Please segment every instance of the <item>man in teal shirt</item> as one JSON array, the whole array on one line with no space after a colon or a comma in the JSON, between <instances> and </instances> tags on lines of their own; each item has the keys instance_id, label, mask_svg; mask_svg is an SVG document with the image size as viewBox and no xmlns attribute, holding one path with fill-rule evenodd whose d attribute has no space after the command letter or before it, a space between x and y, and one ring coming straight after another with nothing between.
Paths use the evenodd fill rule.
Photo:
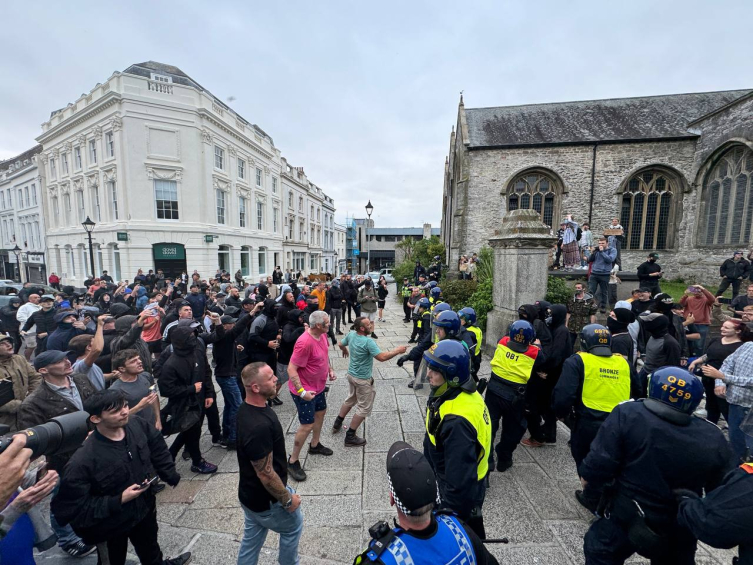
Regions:
<instances>
[{"instance_id":1,"label":"man in teal shirt","mask_svg":"<svg viewBox=\"0 0 753 565\"><path fill-rule=\"evenodd\" d=\"M376 392L372 376L373 366L373 359L383 362L405 353L407 346L401 346L386 352L382 352L377 344L370 336L373 331L373 322L365 317L358 317L354 323L355 331L351 330L339 344L342 354L344 358L350 357L348 373L349 397L345 400L333 425L333 434L340 432L345 418L351 409L356 405L356 414L352 417L350 425L347 430L344 442L345 446L353 446L358 447L366 445L366 440L356 435L357 429L372 410Z\"/></svg>"}]
</instances>

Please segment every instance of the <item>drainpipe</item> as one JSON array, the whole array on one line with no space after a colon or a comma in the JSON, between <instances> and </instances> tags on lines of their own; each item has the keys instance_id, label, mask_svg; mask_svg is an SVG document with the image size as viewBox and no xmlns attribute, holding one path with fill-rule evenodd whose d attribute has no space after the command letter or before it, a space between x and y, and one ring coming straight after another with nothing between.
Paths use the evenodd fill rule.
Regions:
<instances>
[{"instance_id":1,"label":"drainpipe","mask_svg":"<svg viewBox=\"0 0 753 565\"><path fill-rule=\"evenodd\" d=\"M591 178L590 197L588 219L589 226L592 222L592 216L594 200L595 186L596 155L597 149L598 144L596 142L593 147L592 164Z\"/></svg>"}]
</instances>

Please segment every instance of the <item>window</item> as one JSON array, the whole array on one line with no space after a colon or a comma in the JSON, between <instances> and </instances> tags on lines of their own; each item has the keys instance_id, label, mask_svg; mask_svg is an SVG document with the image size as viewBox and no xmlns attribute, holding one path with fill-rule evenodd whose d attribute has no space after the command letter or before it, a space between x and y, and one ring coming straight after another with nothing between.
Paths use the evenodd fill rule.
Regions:
<instances>
[{"instance_id":1,"label":"window","mask_svg":"<svg viewBox=\"0 0 753 565\"><path fill-rule=\"evenodd\" d=\"M66 256L68 265L71 273L71 277L75 278L76 276L75 263L75 259L71 246L66 246L65 249Z\"/></svg>"},{"instance_id":2,"label":"window","mask_svg":"<svg viewBox=\"0 0 753 565\"><path fill-rule=\"evenodd\" d=\"M113 132L107 132L105 135L105 141L107 156L111 158L114 157L114 136Z\"/></svg>"},{"instance_id":3,"label":"window","mask_svg":"<svg viewBox=\"0 0 753 565\"><path fill-rule=\"evenodd\" d=\"M556 216L555 203L555 184L554 180L543 174L529 172L516 178L510 185L508 192L508 211L519 209L532 209L540 214L544 224L551 227Z\"/></svg>"},{"instance_id":4,"label":"window","mask_svg":"<svg viewBox=\"0 0 753 565\"><path fill-rule=\"evenodd\" d=\"M238 165L238 178L242 180L245 179L245 161L239 158L237 161Z\"/></svg>"},{"instance_id":5,"label":"window","mask_svg":"<svg viewBox=\"0 0 753 565\"><path fill-rule=\"evenodd\" d=\"M290 240L294 240L294 223L291 218L291 221L289 221L288 230L288 237Z\"/></svg>"},{"instance_id":6,"label":"window","mask_svg":"<svg viewBox=\"0 0 753 565\"><path fill-rule=\"evenodd\" d=\"M276 206L273 209L273 231L274 233L278 233L278 214L279 210Z\"/></svg>"},{"instance_id":7,"label":"window","mask_svg":"<svg viewBox=\"0 0 753 565\"><path fill-rule=\"evenodd\" d=\"M65 219L66 225L70 225L72 218L72 211L70 194L64 194L64 205Z\"/></svg>"},{"instance_id":8,"label":"window","mask_svg":"<svg viewBox=\"0 0 753 565\"><path fill-rule=\"evenodd\" d=\"M19 208L23 208L24 206L23 192L21 188L19 188L18 191L18 196L17 205Z\"/></svg>"},{"instance_id":9,"label":"window","mask_svg":"<svg viewBox=\"0 0 753 565\"><path fill-rule=\"evenodd\" d=\"M33 205L37 205L37 194L36 185L34 184L31 185L32 195L32 199Z\"/></svg>"},{"instance_id":10,"label":"window","mask_svg":"<svg viewBox=\"0 0 753 565\"><path fill-rule=\"evenodd\" d=\"M632 250L661 250L667 248L668 231L673 193L676 192L675 183L666 173L658 170L648 170L635 175L628 182L623 192L621 208L621 224L624 230L625 240L624 248Z\"/></svg>"},{"instance_id":11,"label":"window","mask_svg":"<svg viewBox=\"0 0 753 565\"><path fill-rule=\"evenodd\" d=\"M215 146L214 151L214 167L221 170L224 170L224 151L220 146Z\"/></svg>"},{"instance_id":12,"label":"window","mask_svg":"<svg viewBox=\"0 0 753 565\"><path fill-rule=\"evenodd\" d=\"M27 185L24 189L24 198L26 207L28 207L31 205L30 201L30 197L29 188Z\"/></svg>"},{"instance_id":13,"label":"window","mask_svg":"<svg viewBox=\"0 0 753 565\"><path fill-rule=\"evenodd\" d=\"M81 148L82 147L78 146L74 148L74 161L75 167L77 171L82 169L82 159Z\"/></svg>"},{"instance_id":14,"label":"window","mask_svg":"<svg viewBox=\"0 0 753 565\"><path fill-rule=\"evenodd\" d=\"M86 213L84 201L84 196L83 191L76 191L76 195L78 214L79 222L83 222L86 218Z\"/></svg>"},{"instance_id":15,"label":"window","mask_svg":"<svg viewBox=\"0 0 753 565\"><path fill-rule=\"evenodd\" d=\"M96 164L97 162L97 158L96 141L97 140L93 139L89 141L89 158L90 164Z\"/></svg>"},{"instance_id":16,"label":"window","mask_svg":"<svg viewBox=\"0 0 753 565\"><path fill-rule=\"evenodd\" d=\"M276 177L272 177L272 193L275 194L277 193L277 179Z\"/></svg>"},{"instance_id":17,"label":"window","mask_svg":"<svg viewBox=\"0 0 753 565\"><path fill-rule=\"evenodd\" d=\"M12 242L16 242L16 237L14 224L14 220L10 218L9 223L10 241Z\"/></svg>"},{"instance_id":18,"label":"window","mask_svg":"<svg viewBox=\"0 0 753 565\"><path fill-rule=\"evenodd\" d=\"M245 246L241 248L241 252L240 256L241 264L241 275L247 277L251 275L250 265L251 259L250 248Z\"/></svg>"},{"instance_id":19,"label":"window","mask_svg":"<svg viewBox=\"0 0 753 565\"><path fill-rule=\"evenodd\" d=\"M92 190L92 196L93 204L95 219L98 222L102 222L100 203L98 188L94 187Z\"/></svg>"},{"instance_id":20,"label":"window","mask_svg":"<svg viewBox=\"0 0 753 565\"><path fill-rule=\"evenodd\" d=\"M246 198L242 197L238 197L239 219L239 225L242 229L246 227L246 217L247 213L246 208Z\"/></svg>"},{"instance_id":21,"label":"window","mask_svg":"<svg viewBox=\"0 0 753 565\"><path fill-rule=\"evenodd\" d=\"M311 205L310 214L310 221L313 221L314 215L314 207L315 206Z\"/></svg>"},{"instance_id":22,"label":"window","mask_svg":"<svg viewBox=\"0 0 753 565\"><path fill-rule=\"evenodd\" d=\"M310 257L310 267L311 271L317 270L316 269L316 256L313 254L311 254Z\"/></svg>"},{"instance_id":23,"label":"window","mask_svg":"<svg viewBox=\"0 0 753 565\"><path fill-rule=\"evenodd\" d=\"M301 197L299 197L299 204L298 208L300 213L304 212L303 211L303 198Z\"/></svg>"},{"instance_id":24,"label":"window","mask_svg":"<svg viewBox=\"0 0 753 565\"><path fill-rule=\"evenodd\" d=\"M299 223L299 229L298 236L299 234L298 240L303 241L304 237L304 222L302 219Z\"/></svg>"},{"instance_id":25,"label":"window","mask_svg":"<svg viewBox=\"0 0 753 565\"><path fill-rule=\"evenodd\" d=\"M117 194L117 190L115 180L107 182L107 192L109 201L111 221L112 219L114 221L119 219L118 205Z\"/></svg>"},{"instance_id":26,"label":"window","mask_svg":"<svg viewBox=\"0 0 753 565\"><path fill-rule=\"evenodd\" d=\"M224 191L217 189L216 192L216 200L217 220L218 224L225 224L225 217L226 207L225 200L226 196Z\"/></svg>"},{"instance_id":27,"label":"window","mask_svg":"<svg viewBox=\"0 0 753 565\"><path fill-rule=\"evenodd\" d=\"M258 168L256 168L256 184L257 188L262 186L262 169Z\"/></svg>"},{"instance_id":28,"label":"window","mask_svg":"<svg viewBox=\"0 0 753 565\"><path fill-rule=\"evenodd\" d=\"M289 209L293 210L293 192L291 191L289 192L288 205Z\"/></svg>"},{"instance_id":29,"label":"window","mask_svg":"<svg viewBox=\"0 0 753 565\"><path fill-rule=\"evenodd\" d=\"M12 189L8 189L8 201L9 207L11 207L13 206L12 201Z\"/></svg>"},{"instance_id":30,"label":"window","mask_svg":"<svg viewBox=\"0 0 753 565\"><path fill-rule=\"evenodd\" d=\"M257 201L257 229L259 230L263 230L264 223L263 212L264 205L262 201Z\"/></svg>"},{"instance_id":31,"label":"window","mask_svg":"<svg viewBox=\"0 0 753 565\"><path fill-rule=\"evenodd\" d=\"M62 168L62 172L64 175L68 175L69 173L68 154L64 152L61 156Z\"/></svg>"},{"instance_id":32,"label":"window","mask_svg":"<svg viewBox=\"0 0 753 565\"><path fill-rule=\"evenodd\" d=\"M52 198L53 218L53 222L55 226L59 226L59 204L57 196Z\"/></svg>"},{"instance_id":33,"label":"window","mask_svg":"<svg viewBox=\"0 0 753 565\"><path fill-rule=\"evenodd\" d=\"M20 223L21 238L21 242L24 247L28 247L28 242L26 230L26 227L24 223Z\"/></svg>"},{"instance_id":34,"label":"window","mask_svg":"<svg viewBox=\"0 0 753 565\"><path fill-rule=\"evenodd\" d=\"M266 249L260 249L258 253L259 273L260 275L266 273Z\"/></svg>"},{"instance_id":35,"label":"window","mask_svg":"<svg viewBox=\"0 0 753 565\"><path fill-rule=\"evenodd\" d=\"M179 219L177 188L177 182L168 180L155 179L155 192L157 219L175 220Z\"/></svg>"},{"instance_id":36,"label":"window","mask_svg":"<svg viewBox=\"0 0 753 565\"><path fill-rule=\"evenodd\" d=\"M52 179L56 179L56 165L55 160L54 158L50 158L49 162L50 170L50 178Z\"/></svg>"},{"instance_id":37,"label":"window","mask_svg":"<svg viewBox=\"0 0 753 565\"><path fill-rule=\"evenodd\" d=\"M746 246L753 234L753 151L744 146L734 146L725 152L704 179L701 203L701 225L699 233L699 243L707 245L739 245Z\"/></svg>"},{"instance_id":38,"label":"window","mask_svg":"<svg viewBox=\"0 0 753 565\"><path fill-rule=\"evenodd\" d=\"M38 247L41 247L40 227L38 221L34 221L34 230Z\"/></svg>"},{"instance_id":39,"label":"window","mask_svg":"<svg viewBox=\"0 0 753 565\"><path fill-rule=\"evenodd\" d=\"M168 76L160 75L152 73L151 72L151 76L152 80L159 82L170 83L172 82L172 78Z\"/></svg>"},{"instance_id":40,"label":"window","mask_svg":"<svg viewBox=\"0 0 753 565\"><path fill-rule=\"evenodd\" d=\"M0 191L0 207L3 209L5 209L5 193L4 191Z\"/></svg>"},{"instance_id":41,"label":"window","mask_svg":"<svg viewBox=\"0 0 753 565\"><path fill-rule=\"evenodd\" d=\"M320 214L321 210L318 208L317 207L316 214L317 218L317 222L319 222L321 221L320 216L321 218Z\"/></svg>"}]
</instances>

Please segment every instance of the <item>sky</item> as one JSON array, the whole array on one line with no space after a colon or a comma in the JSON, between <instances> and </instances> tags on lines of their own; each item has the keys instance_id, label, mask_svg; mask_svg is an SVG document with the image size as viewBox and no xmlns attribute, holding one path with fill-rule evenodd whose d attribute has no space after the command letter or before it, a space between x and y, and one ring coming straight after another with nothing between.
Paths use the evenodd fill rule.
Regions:
<instances>
[{"instance_id":1,"label":"sky","mask_svg":"<svg viewBox=\"0 0 753 565\"><path fill-rule=\"evenodd\" d=\"M466 108L735 89L753 88L753 67L750 63L753 2L681 0L491 2L407 1L294 1L277 2L133 1L117 4L90 1L15 3L4 6L4 24L0 40L0 160L32 147L51 111L63 107L130 64L152 60L177 66L223 101L246 119L266 130L291 165L303 167L308 177L335 200L338 223L347 216L365 217L364 207L369 199L374 207L373 218L377 227L440 226L444 167L461 90Z\"/></svg>"}]
</instances>

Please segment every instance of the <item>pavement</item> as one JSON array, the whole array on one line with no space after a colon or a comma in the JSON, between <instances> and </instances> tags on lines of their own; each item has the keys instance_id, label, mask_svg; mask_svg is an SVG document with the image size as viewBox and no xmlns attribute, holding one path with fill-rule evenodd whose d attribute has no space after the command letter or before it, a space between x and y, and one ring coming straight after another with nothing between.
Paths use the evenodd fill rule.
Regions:
<instances>
[{"instance_id":1,"label":"pavement","mask_svg":"<svg viewBox=\"0 0 753 565\"><path fill-rule=\"evenodd\" d=\"M332 423L348 391L345 375L349 360L341 358L339 349L329 354L339 379L332 383L327 399L328 407L321 442L334 450L334 456L307 455L305 446L300 459L309 478L303 483L289 482L301 496L305 527L299 547L302 565L349 564L368 543L368 528L379 520L392 520L396 512L390 507L385 468L386 451L394 441L404 440L420 450L423 442L425 397L417 396L408 386L411 367L399 368L395 359L382 363L375 361L374 375L377 391L374 411L365 423L365 448L345 448L344 433L332 436ZM521 445L515 450L513 467L505 473L492 472L483 511L489 538L509 538L510 544L488 546L502 565L566 565L583 563L583 537L593 518L573 497L580 483L567 445L569 430L560 424L556 444L533 449ZM194 565L235 564L245 520L237 497L238 469L237 453L211 446L209 434L202 437L202 450L207 460L219 465L219 471L211 476L191 474L190 463L181 461L176 465L183 479L175 489L169 487L157 496L160 545L167 558L192 550ZM384 321L375 323L379 346L384 350L407 344L412 324L402 323L402 307L394 299L394 288L392 284ZM292 399L283 388L283 406L275 408L285 430L288 453L298 424ZM35 556L37 563L49 565L81 563L87 565L96 564L96 554L76 561L56 549ZM731 563L734 552L699 546L696 563L703 565ZM269 532L259 563L263 565L277 564L277 535ZM491 372L487 358L481 367L482 376ZM649 563L637 556L627 563ZM131 550L128 563L139 563Z\"/></svg>"}]
</instances>

